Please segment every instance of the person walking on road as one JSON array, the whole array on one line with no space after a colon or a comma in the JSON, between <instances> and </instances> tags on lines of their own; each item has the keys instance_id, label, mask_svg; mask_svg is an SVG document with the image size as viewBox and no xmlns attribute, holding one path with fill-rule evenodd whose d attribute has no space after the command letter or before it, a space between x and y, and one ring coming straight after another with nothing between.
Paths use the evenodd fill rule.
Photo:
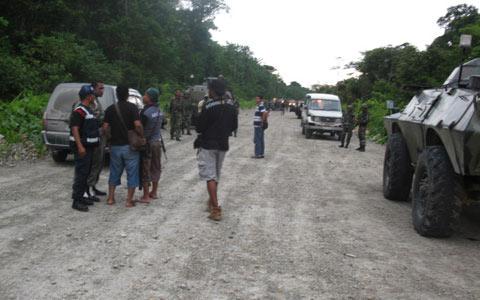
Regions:
<instances>
[{"instance_id":1,"label":"person walking on road","mask_svg":"<svg viewBox=\"0 0 480 300\"><path fill-rule=\"evenodd\" d=\"M196 129L200 138L194 143L199 147L197 158L200 178L207 182L207 189L209 196L208 205L210 212L209 218L216 221L222 220L222 211L217 196L218 183L220 178L221 169L226 153L229 149L229 135L238 128L238 120L234 106L224 100L225 90L225 83L221 80L212 80L208 85L209 95L209 99L204 105L199 117Z\"/></svg>"},{"instance_id":2,"label":"person walking on road","mask_svg":"<svg viewBox=\"0 0 480 300\"><path fill-rule=\"evenodd\" d=\"M268 112L265 107L262 96L256 96L256 102L257 106L254 113L254 123L253 121L254 129L254 143L255 145L254 150L255 154L251 158L264 158L265 147L264 138L264 131L268 125Z\"/></svg>"},{"instance_id":3,"label":"person walking on road","mask_svg":"<svg viewBox=\"0 0 480 300\"><path fill-rule=\"evenodd\" d=\"M347 109L343 118L343 128L340 139L341 143L339 146L340 147L348 148L352 136L352 132L355 125L355 118L353 110L353 106L354 105L351 104L347 105ZM346 142L345 140L346 137Z\"/></svg>"},{"instance_id":4,"label":"person walking on road","mask_svg":"<svg viewBox=\"0 0 480 300\"><path fill-rule=\"evenodd\" d=\"M129 130L135 130L139 136L143 138L143 128L140 119L139 112L137 106L127 101L129 94L129 87L120 84L116 89L118 103L112 105L106 110L104 123L102 128L104 132L111 128L110 166L109 187L107 204L112 205L115 203L115 187L121 184L121 176L125 168L127 175L127 184L128 190L126 203L126 207L132 207L135 205L133 199L136 187L139 187L139 152L132 150L129 144L128 133Z\"/></svg>"},{"instance_id":5,"label":"person walking on road","mask_svg":"<svg viewBox=\"0 0 480 300\"><path fill-rule=\"evenodd\" d=\"M170 133L171 139L176 139L174 140L180 141L180 140L182 125L183 100L183 96L181 91L176 89L174 98L171 101L170 106L171 128Z\"/></svg>"},{"instance_id":6,"label":"person walking on road","mask_svg":"<svg viewBox=\"0 0 480 300\"><path fill-rule=\"evenodd\" d=\"M99 180L100 174L103 168L104 164L104 159L106 143L106 138L103 133L101 129L100 130L99 145L95 148L92 159L92 164L90 173L87 180L87 196L95 201L99 201L98 196L104 196L107 194L105 192L98 190L96 186ZM103 96L104 90L104 83L101 81L95 81L91 84L94 90L95 99L91 106L92 111L97 119L100 128L101 128L103 122L104 116L104 110L98 98Z\"/></svg>"},{"instance_id":7,"label":"person walking on road","mask_svg":"<svg viewBox=\"0 0 480 300\"><path fill-rule=\"evenodd\" d=\"M358 126L359 124L358 132L358 136L360 144L359 148L355 149L362 152L366 151L365 150L366 144L366 132L369 119L368 112L368 106L365 102L361 107L361 112L358 118Z\"/></svg>"},{"instance_id":8,"label":"person walking on road","mask_svg":"<svg viewBox=\"0 0 480 300\"><path fill-rule=\"evenodd\" d=\"M155 88L148 88L143 97L144 107L140 114L146 140L146 149L142 154L142 174L139 175L142 176L143 196L139 202L148 203L153 199L157 199L158 184L160 179L161 171L161 159L162 139L160 130L164 117L158 106L159 90ZM150 183L153 187L149 193Z\"/></svg>"},{"instance_id":9,"label":"person walking on road","mask_svg":"<svg viewBox=\"0 0 480 300\"><path fill-rule=\"evenodd\" d=\"M83 196L87 188L87 181L91 167L93 154L99 143L99 138L100 134L97 120L93 112L90 108L95 99L94 90L91 85L83 85L79 91L79 95L81 103L72 111L70 118L70 138L71 147L74 153L75 167L74 180L72 188L72 200L73 198L72 208L84 212L89 210L87 205L93 205L93 200Z\"/></svg>"}]
</instances>

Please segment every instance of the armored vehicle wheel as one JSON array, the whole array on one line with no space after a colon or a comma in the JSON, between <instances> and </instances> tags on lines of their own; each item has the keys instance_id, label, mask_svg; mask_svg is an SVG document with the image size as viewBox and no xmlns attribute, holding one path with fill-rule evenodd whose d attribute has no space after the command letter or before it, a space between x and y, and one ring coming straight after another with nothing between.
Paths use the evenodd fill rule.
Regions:
<instances>
[{"instance_id":1,"label":"armored vehicle wheel","mask_svg":"<svg viewBox=\"0 0 480 300\"><path fill-rule=\"evenodd\" d=\"M389 137L385 152L383 174L383 189L384 197L390 200L399 201L407 201L409 197L413 174L410 160L406 143L403 137L400 133L394 133Z\"/></svg>"},{"instance_id":2,"label":"armored vehicle wheel","mask_svg":"<svg viewBox=\"0 0 480 300\"><path fill-rule=\"evenodd\" d=\"M60 162L65 162L66 158L68 154L68 152L64 150L55 150L51 152L52 158L55 162L62 163Z\"/></svg>"},{"instance_id":3,"label":"armored vehicle wheel","mask_svg":"<svg viewBox=\"0 0 480 300\"><path fill-rule=\"evenodd\" d=\"M440 146L428 146L423 152L418 159L412 193L413 205L412 211L413 223L415 229L421 236L442 237L447 237L453 234L454 228L458 221L461 209L462 198L463 190L459 179L454 171L444 147Z\"/></svg>"},{"instance_id":4,"label":"armored vehicle wheel","mask_svg":"<svg viewBox=\"0 0 480 300\"><path fill-rule=\"evenodd\" d=\"M304 131L305 129L305 135L306 139L311 139L313 134L313 131L309 129L305 128Z\"/></svg>"}]
</instances>

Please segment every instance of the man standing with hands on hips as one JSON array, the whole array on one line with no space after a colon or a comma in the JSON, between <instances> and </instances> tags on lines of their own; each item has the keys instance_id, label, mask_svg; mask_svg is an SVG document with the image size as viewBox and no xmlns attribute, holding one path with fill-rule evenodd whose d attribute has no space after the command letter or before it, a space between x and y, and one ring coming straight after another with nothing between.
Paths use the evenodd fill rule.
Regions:
<instances>
[{"instance_id":1,"label":"man standing with hands on hips","mask_svg":"<svg viewBox=\"0 0 480 300\"><path fill-rule=\"evenodd\" d=\"M255 155L251 157L253 158L259 159L264 157L265 146L264 139L264 131L268 126L268 112L265 107L262 96L256 96L256 102L257 106L255 110L254 117L254 133Z\"/></svg>"},{"instance_id":2,"label":"man standing with hands on hips","mask_svg":"<svg viewBox=\"0 0 480 300\"><path fill-rule=\"evenodd\" d=\"M72 208L84 212L89 210L87 206L93 204L92 200L83 196L87 188L87 179L90 172L93 154L95 149L99 143L99 131L98 122L90 107L95 100L94 88L90 85L85 85L80 88L79 95L81 103L72 111L70 118L70 144L74 153L75 163L75 171L72 196L73 201Z\"/></svg>"}]
</instances>

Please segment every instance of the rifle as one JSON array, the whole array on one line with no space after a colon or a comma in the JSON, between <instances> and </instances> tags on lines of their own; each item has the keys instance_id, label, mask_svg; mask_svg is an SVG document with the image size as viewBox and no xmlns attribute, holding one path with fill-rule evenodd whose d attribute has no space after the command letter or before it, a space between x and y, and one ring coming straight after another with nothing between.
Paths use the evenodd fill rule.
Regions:
<instances>
[{"instance_id":1,"label":"rifle","mask_svg":"<svg viewBox=\"0 0 480 300\"><path fill-rule=\"evenodd\" d=\"M167 156L166 149L162 134L161 135L161 130L160 132L160 141L161 143L162 151L164 154L166 160L168 160Z\"/></svg>"}]
</instances>

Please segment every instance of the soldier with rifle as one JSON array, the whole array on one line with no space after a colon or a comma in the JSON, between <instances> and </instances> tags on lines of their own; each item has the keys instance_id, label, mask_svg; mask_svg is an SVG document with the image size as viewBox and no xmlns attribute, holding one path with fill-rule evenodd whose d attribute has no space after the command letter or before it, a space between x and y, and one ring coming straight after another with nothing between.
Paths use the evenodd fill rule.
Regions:
<instances>
[{"instance_id":1,"label":"soldier with rifle","mask_svg":"<svg viewBox=\"0 0 480 300\"><path fill-rule=\"evenodd\" d=\"M161 134L161 128L164 117L163 113L159 110L158 102L160 91L155 88L148 88L143 97L144 107L140 114L140 116L144 130L144 136L146 140L146 148L141 155L140 172L141 188L143 188L143 195L139 202L144 203L148 203L153 199L157 199L158 197L157 193L161 172L161 154L162 150L166 153ZM152 188L150 192L150 184Z\"/></svg>"},{"instance_id":2,"label":"soldier with rifle","mask_svg":"<svg viewBox=\"0 0 480 300\"><path fill-rule=\"evenodd\" d=\"M366 132L369 119L368 112L368 106L365 102L361 107L361 111L358 118L357 119L358 127L359 125L358 132L358 136L360 144L360 147L355 150L362 152L365 152L366 142Z\"/></svg>"}]
</instances>

